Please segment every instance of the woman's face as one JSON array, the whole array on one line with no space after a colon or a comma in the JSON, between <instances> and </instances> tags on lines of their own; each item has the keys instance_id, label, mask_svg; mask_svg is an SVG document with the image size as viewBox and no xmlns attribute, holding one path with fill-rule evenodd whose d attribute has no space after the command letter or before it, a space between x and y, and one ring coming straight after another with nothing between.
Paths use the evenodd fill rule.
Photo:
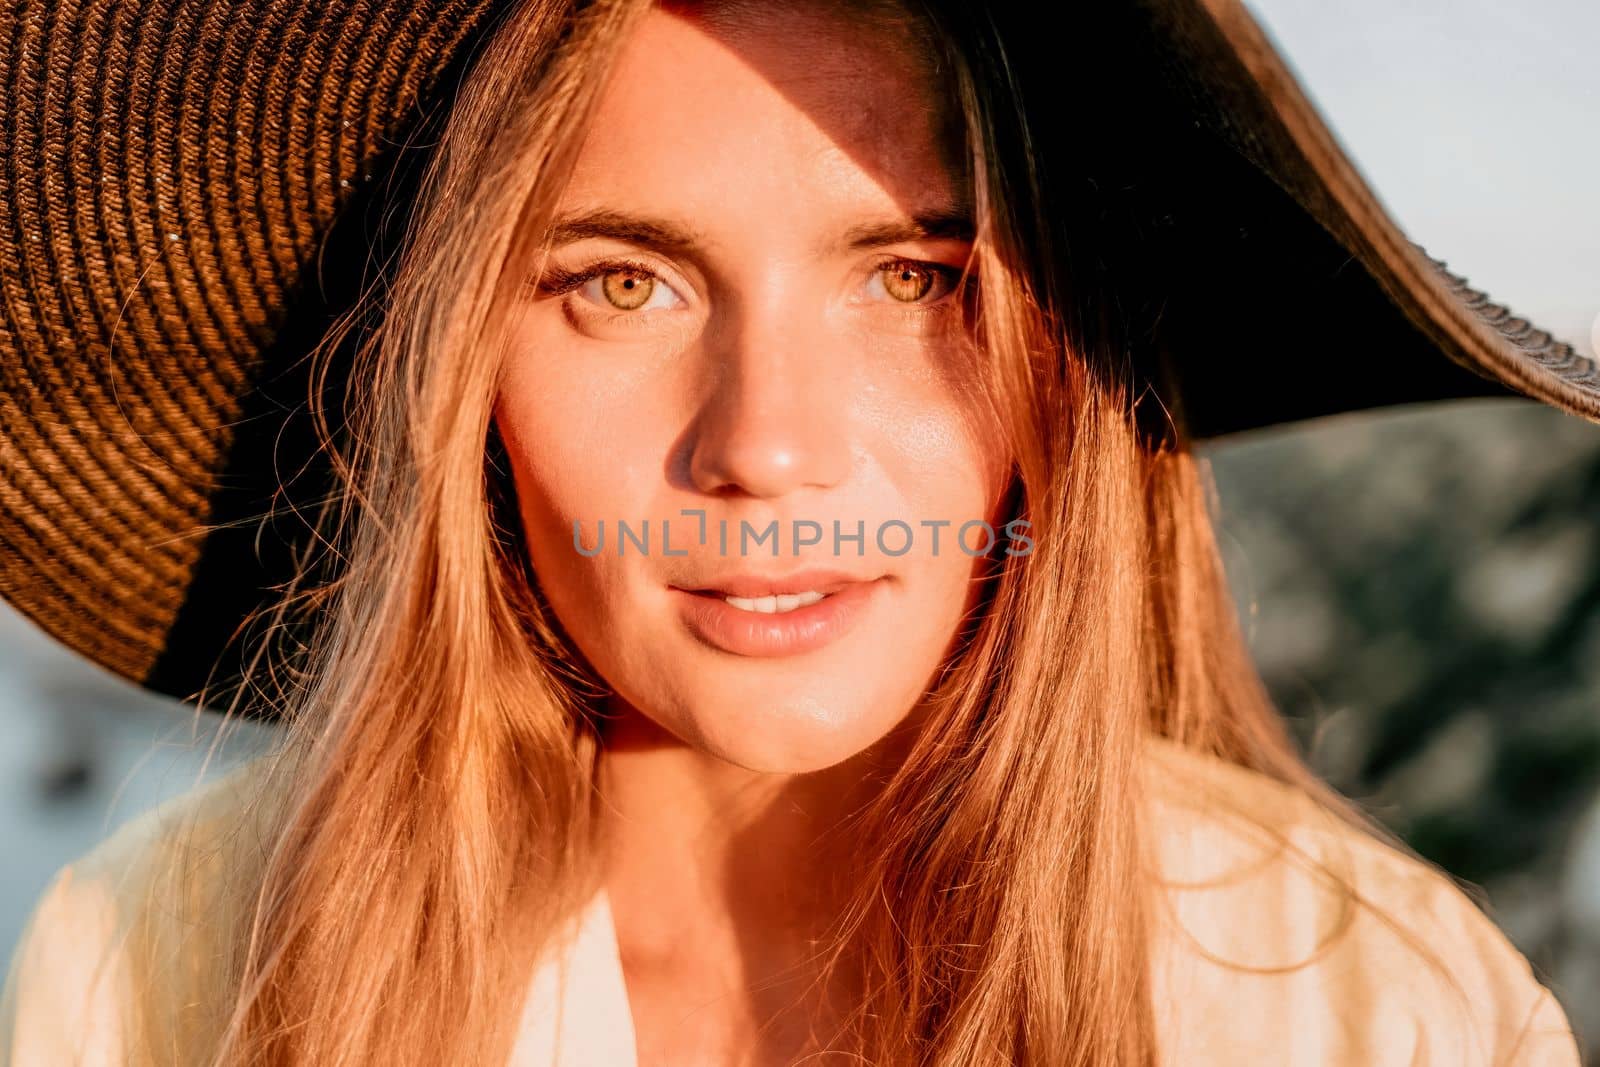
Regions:
<instances>
[{"instance_id":1,"label":"woman's face","mask_svg":"<svg viewBox=\"0 0 1600 1067\"><path fill-rule=\"evenodd\" d=\"M538 581L563 627L624 705L692 746L750 770L796 772L826 768L868 748L905 717L927 689L975 597L984 520L993 526L1007 464L972 417L974 353L958 321L957 276L971 252L971 206L930 71L909 43L816 9L764 7L752 17L651 11L624 48L557 212L550 260L540 285L526 292L497 408Z\"/></svg>"}]
</instances>

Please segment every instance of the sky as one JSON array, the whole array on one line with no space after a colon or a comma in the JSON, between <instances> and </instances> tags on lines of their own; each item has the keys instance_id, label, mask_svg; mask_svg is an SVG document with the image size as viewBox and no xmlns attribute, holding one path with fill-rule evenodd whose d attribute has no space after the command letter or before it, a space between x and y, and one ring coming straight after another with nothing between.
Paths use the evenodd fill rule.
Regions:
<instances>
[{"instance_id":1,"label":"sky","mask_svg":"<svg viewBox=\"0 0 1600 1067\"><path fill-rule=\"evenodd\" d=\"M1381 200L1410 236L1493 299L1600 359L1600 4L1593 0L1522 0L1515 4L1471 0L1246 0Z\"/></svg>"}]
</instances>

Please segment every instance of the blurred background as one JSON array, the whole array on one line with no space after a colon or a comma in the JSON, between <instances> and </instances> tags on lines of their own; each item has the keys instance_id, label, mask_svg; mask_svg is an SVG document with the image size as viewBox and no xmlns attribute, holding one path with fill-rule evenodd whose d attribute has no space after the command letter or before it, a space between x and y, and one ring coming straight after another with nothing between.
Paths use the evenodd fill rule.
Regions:
<instances>
[{"instance_id":1,"label":"blurred background","mask_svg":"<svg viewBox=\"0 0 1600 1067\"><path fill-rule=\"evenodd\" d=\"M1561 998L1591 1059L1600 1056L1600 428L1524 402L1479 401L1344 417L1236 437L1208 449L1221 496L1223 549L1255 657L1314 765L1439 865L1486 890L1496 918ZM1408 234L1496 299L1600 358L1600 215L1595 199L1600 123L1600 5L1590 0L1530 0L1514 7L1475 0L1253 0L1252 6ZM35 898L54 872L136 813L219 772L271 742L271 731L239 724L219 739L214 719L147 695L70 656L0 605L0 841L11 858L0 872L0 958L7 959Z\"/></svg>"}]
</instances>

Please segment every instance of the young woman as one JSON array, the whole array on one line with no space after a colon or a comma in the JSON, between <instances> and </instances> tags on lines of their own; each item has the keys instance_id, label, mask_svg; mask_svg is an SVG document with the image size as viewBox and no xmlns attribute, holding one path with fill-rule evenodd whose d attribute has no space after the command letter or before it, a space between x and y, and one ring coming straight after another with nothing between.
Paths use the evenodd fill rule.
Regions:
<instances>
[{"instance_id":1,"label":"young woman","mask_svg":"<svg viewBox=\"0 0 1600 1067\"><path fill-rule=\"evenodd\" d=\"M137 179L178 225L145 262L159 291L132 313L133 434L92 429L97 383L74 405L11 373L9 404L34 416L10 434L8 508L36 519L61 431L92 435L65 468L113 467L101 527L227 532L226 507L187 520L168 471L247 472L248 448L187 431L239 416L273 381L238 353L285 352L289 308L344 188L366 186L362 151L434 83L446 99L401 253L318 347L314 412L338 486L291 586L244 634L242 709L286 723L276 750L134 822L60 874L36 909L7 982L0 1060L20 1065L695 1064L1576 1064L1562 1008L1493 924L1448 878L1383 837L1302 765L1248 660L1212 538L1205 471L1189 446L1205 433L1398 400L1517 389L1590 417L1600 411L1592 370L1460 288L1402 242L1335 150L1242 12L1225 4L1105 5L1050 64L1020 13L912 3L545 3L494 11L462 4L341 6L158 4L180 61L279 109L236 109L246 150L220 148L222 111L183 104L186 77L156 64L150 99L192 119L162 127L206 174ZM8 595L80 649L146 683L180 692L183 663L216 664L217 589L250 582L207 556L81 552L7 525ZM63 5L9 59L28 78L74 25L96 49L126 33L137 70L151 34ZM1258 95L1138 94L1177 55ZM265 189L246 156L301 198L279 214L265 195L225 211L179 211L225 181ZM56 306L41 273L0 334L21 366ZM1267 360L1347 357L1312 385L1252 377ZM1343 313L1291 356L1275 323L1330 308ZM80 585L118 598L91 626L67 608ZM93 294L98 281L61 256L39 269ZM153 571L182 604L123 594ZM1322 149L1298 188L1272 167ZM47 179L16 201L50 218ZM113 505L127 494L149 502L143 527ZM1075 91L1120 73L1123 97ZM38 147L14 108L18 152Z\"/></svg>"}]
</instances>

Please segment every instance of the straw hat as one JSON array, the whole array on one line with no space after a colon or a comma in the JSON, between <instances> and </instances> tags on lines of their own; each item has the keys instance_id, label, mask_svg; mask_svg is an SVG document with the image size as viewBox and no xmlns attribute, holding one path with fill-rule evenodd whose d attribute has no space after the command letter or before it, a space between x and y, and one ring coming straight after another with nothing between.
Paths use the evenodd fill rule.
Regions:
<instances>
[{"instance_id":1,"label":"straw hat","mask_svg":"<svg viewBox=\"0 0 1600 1067\"><path fill-rule=\"evenodd\" d=\"M288 574L307 525L283 504L321 484L305 412L305 354L353 295L364 266L397 242L397 225L427 151L424 116L437 117L500 5L481 0L33 0L13 9L0 32L0 593L59 640L117 673L160 691L191 697L213 671L226 684L251 639L238 626ZM1075 7L1071 25L1042 34L1030 5L993 5L1039 136L1034 152L1046 174L1077 176L1140 236L1139 253L1163 280L1162 340L1183 355L1166 395L1201 438L1379 405L1470 396L1525 395L1588 418L1600 418L1600 368L1477 291L1405 238L1348 160L1278 54L1237 0L1105 0Z\"/></svg>"}]
</instances>

